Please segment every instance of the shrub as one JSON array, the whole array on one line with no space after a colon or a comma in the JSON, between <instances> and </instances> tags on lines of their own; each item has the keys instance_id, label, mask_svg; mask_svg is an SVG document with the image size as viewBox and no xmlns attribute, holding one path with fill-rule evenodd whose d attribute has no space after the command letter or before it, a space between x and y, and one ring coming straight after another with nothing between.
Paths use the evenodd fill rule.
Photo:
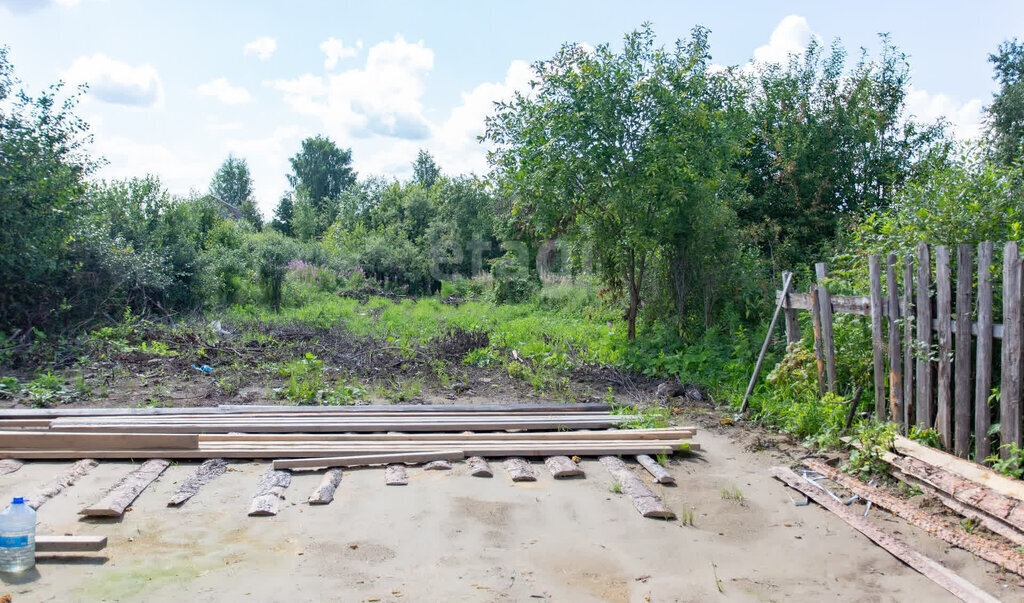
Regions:
<instances>
[{"instance_id":1,"label":"shrub","mask_svg":"<svg viewBox=\"0 0 1024 603\"><path fill-rule=\"evenodd\" d=\"M523 302L531 298L541 287L540 280L529 269L523 259L513 252L509 252L504 255L491 261L491 274L494 279L494 302L499 304Z\"/></svg>"}]
</instances>

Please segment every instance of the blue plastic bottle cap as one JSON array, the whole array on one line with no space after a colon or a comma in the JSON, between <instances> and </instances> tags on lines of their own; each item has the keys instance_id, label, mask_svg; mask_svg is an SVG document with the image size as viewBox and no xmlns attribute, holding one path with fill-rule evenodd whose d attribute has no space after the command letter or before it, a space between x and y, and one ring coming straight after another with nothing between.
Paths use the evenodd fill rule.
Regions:
<instances>
[{"instance_id":1,"label":"blue plastic bottle cap","mask_svg":"<svg viewBox=\"0 0 1024 603\"><path fill-rule=\"evenodd\" d=\"M20 497L16 497L12 499L12 504L24 504L24 498Z\"/></svg>"}]
</instances>

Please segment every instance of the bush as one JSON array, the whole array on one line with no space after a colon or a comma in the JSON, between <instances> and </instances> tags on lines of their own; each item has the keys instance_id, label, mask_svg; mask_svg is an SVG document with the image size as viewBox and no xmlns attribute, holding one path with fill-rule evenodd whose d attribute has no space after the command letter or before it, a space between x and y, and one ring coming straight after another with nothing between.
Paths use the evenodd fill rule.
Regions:
<instances>
[{"instance_id":1,"label":"bush","mask_svg":"<svg viewBox=\"0 0 1024 603\"><path fill-rule=\"evenodd\" d=\"M540 280L529 269L523 260L516 253L509 252L504 255L491 261L491 274L494 280L493 294L495 303L499 304L524 302L531 298L541 287Z\"/></svg>"}]
</instances>

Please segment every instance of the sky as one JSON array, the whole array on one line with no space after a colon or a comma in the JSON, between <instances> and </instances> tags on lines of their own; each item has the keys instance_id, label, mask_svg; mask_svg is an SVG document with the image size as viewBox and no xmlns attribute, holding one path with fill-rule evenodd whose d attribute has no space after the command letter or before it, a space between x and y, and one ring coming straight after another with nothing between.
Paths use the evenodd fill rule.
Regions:
<instances>
[{"instance_id":1,"label":"sky","mask_svg":"<svg viewBox=\"0 0 1024 603\"><path fill-rule=\"evenodd\" d=\"M361 177L376 175L407 179L419 148L430 151L445 174L487 173L486 147L478 141L493 103L529 85L531 63L552 57L563 43L618 45L624 34L650 21L661 43L671 44L699 24L709 28L714 63L742 66L752 61L780 61L815 38L829 45L838 38L855 61L861 47L875 51L882 31L910 58L912 81L907 110L919 120L947 119L959 138L978 135L984 110L996 88L987 58L1003 40L1024 35L1024 2L864 1L856 3L810 2L675 2L453 1L316 1L0 0L0 45L7 45L16 75L28 91L38 93L57 81L90 86L77 109L94 136L92 152L107 161L97 176L109 179L156 174L175 195L206 190L215 171L229 154L248 160L258 203L267 218L287 188L288 159L298 151L303 138L320 134L353 151L353 166Z\"/></svg>"}]
</instances>

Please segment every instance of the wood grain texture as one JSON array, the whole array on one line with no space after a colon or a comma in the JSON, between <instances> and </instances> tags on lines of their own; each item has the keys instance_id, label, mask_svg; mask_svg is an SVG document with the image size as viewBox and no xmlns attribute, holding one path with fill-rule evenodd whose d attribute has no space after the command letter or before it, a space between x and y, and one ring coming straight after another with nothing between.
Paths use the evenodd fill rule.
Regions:
<instances>
[{"instance_id":1,"label":"wood grain texture","mask_svg":"<svg viewBox=\"0 0 1024 603\"><path fill-rule=\"evenodd\" d=\"M307 503L313 505L323 505L328 504L333 501L336 489L342 480L343 470L336 468L326 471L318 486L314 489L308 498Z\"/></svg>"},{"instance_id":2,"label":"wood grain texture","mask_svg":"<svg viewBox=\"0 0 1024 603\"><path fill-rule=\"evenodd\" d=\"M881 259L877 254L871 254L869 258L870 314L872 339L873 380L876 418L881 421L885 420L887 416L885 382L886 375L885 364L885 336L883 332L883 314L884 310L882 294Z\"/></svg>"},{"instance_id":3,"label":"wood grain texture","mask_svg":"<svg viewBox=\"0 0 1024 603\"><path fill-rule=\"evenodd\" d=\"M917 335L916 349L914 354L916 359L916 425L925 428L933 428L935 418L933 381L930 358L932 351L932 312L930 291L931 275L930 249L923 241L917 248L917 281L916 285Z\"/></svg>"},{"instance_id":4,"label":"wood grain texture","mask_svg":"<svg viewBox=\"0 0 1024 603\"><path fill-rule=\"evenodd\" d=\"M958 456L966 458L969 452L972 418L971 360L972 338L969 333L972 320L973 305L972 301L973 273L972 249L970 245L959 245L957 251L957 277L955 317L957 334L955 340L954 379L954 442L953 449Z\"/></svg>"},{"instance_id":5,"label":"wood grain texture","mask_svg":"<svg viewBox=\"0 0 1024 603\"><path fill-rule=\"evenodd\" d=\"M463 452L457 450L448 449L444 450L434 450L419 452L406 452L387 454L376 454L304 458L299 459L275 460L272 465L276 469L290 469L332 467L350 467L380 465L399 463L418 463L439 460L460 460L464 458Z\"/></svg>"},{"instance_id":6,"label":"wood grain texture","mask_svg":"<svg viewBox=\"0 0 1024 603\"><path fill-rule=\"evenodd\" d=\"M200 464L190 476L184 480L176 492L168 502L168 506L179 506L191 498L198 492L200 488L226 472L228 465L227 461L223 459L218 458L214 459L209 459Z\"/></svg>"},{"instance_id":7,"label":"wood grain texture","mask_svg":"<svg viewBox=\"0 0 1024 603\"><path fill-rule=\"evenodd\" d=\"M1003 263L1003 321L1004 331L1002 345L1000 398L1000 456L1006 459L1010 451L1002 446L1009 444L1021 445L1021 420L1022 353L1024 349L1024 332L1022 332L1021 261L1017 244L1011 241L1005 244Z\"/></svg>"},{"instance_id":8,"label":"wood grain texture","mask_svg":"<svg viewBox=\"0 0 1024 603\"><path fill-rule=\"evenodd\" d=\"M978 327L976 357L974 402L975 416L974 430L975 436L975 458L982 461L991 455L991 441L988 433L991 421L988 399L991 394L993 350L993 292L991 280L991 267L993 256L993 243L983 242L978 245L978 266L977 270L978 292L977 308L978 318Z\"/></svg>"},{"instance_id":9,"label":"wood grain texture","mask_svg":"<svg viewBox=\"0 0 1024 603\"><path fill-rule=\"evenodd\" d=\"M488 463L484 458L477 456L466 458L466 464L468 465L470 475L474 477L484 477L489 478L493 476L493 473Z\"/></svg>"},{"instance_id":10,"label":"wood grain texture","mask_svg":"<svg viewBox=\"0 0 1024 603\"><path fill-rule=\"evenodd\" d=\"M107 537L96 535L77 536L61 535L35 535L35 553L61 553L94 552L103 550L107 544Z\"/></svg>"},{"instance_id":11,"label":"wood grain texture","mask_svg":"<svg viewBox=\"0 0 1024 603\"><path fill-rule=\"evenodd\" d=\"M901 340L899 328L899 320L901 316L899 298L899 287L896 277L898 259L895 254L889 254L887 258L886 277L887 295L885 300L888 311L887 329L888 337L889 404L889 419L899 424L903 424L903 375L901 359Z\"/></svg>"},{"instance_id":12,"label":"wood grain texture","mask_svg":"<svg viewBox=\"0 0 1024 603\"><path fill-rule=\"evenodd\" d=\"M20 460L14 459L0 459L0 476L9 474L17 471L22 468L23 464Z\"/></svg>"},{"instance_id":13,"label":"wood grain texture","mask_svg":"<svg viewBox=\"0 0 1024 603\"><path fill-rule=\"evenodd\" d=\"M816 263L815 268L818 285L817 289L820 308L822 345L825 360L827 391L831 393L836 392L837 383L833 326L833 313L831 295L824 283L828 276L827 264L823 263Z\"/></svg>"},{"instance_id":14,"label":"wood grain texture","mask_svg":"<svg viewBox=\"0 0 1024 603\"><path fill-rule=\"evenodd\" d=\"M399 464L393 464L385 467L385 484L388 486L403 486L408 485L408 479L406 470L404 466Z\"/></svg>"},{"instance_id":15,"label":"wood grain texture","mask_svg":"<svg viewBox=\"0 0 1024 603\"><path fill-rule=\"evenodd\" d=\"M452 469L451 461L443 459L428 462L423 466L423 470L428 471L447 471Z\"/></svg>"},{"instance_id":16,"label":"wood grain texture","mask_svg":"<svg viewBox=\"0 0 1024 603\"><path fill-rule=\"evenodd\" d=\"M647 455L637 455L636 459L653 477L653 482L661 484L675 484L676 480L672 475L668 473L667 469L659 463L653 458Z\"/></svg>"},{"instance_id":17,"label":"wood grain texture","mask_svg":"<svg viewBox=\"0 0 1024 603\"><path fill-rule=\"evenodd\" d=\"M904 259L903 291L902 308L904 317L903 334L904 353L903 362L903 400L904 408L902 424L907 431L914 422L916 405L914 399L915 386L914 371L915 367L913 349L914 351L913 324L915 314L913 290L914 282L913 257L908 254Z\"/></svg>"},{"instance_id":18,"label":"wood grain texture","mask_svg":"<svg viewBox=\"0 0 1024 603\"><path fill-rule=\"evenodd\" d=\"M790 308L785 311L785 329L787 340L787 344L801 341L801 332L798 319L798 312L795 308ZM793 274L789 271L782 271L784 281L788 279L792 282ZM785 295L784 306L790 305L787 303L792 293L792 285Z\"/></svg>"},{"instance_id":19,"label":"wood grain texture","mask_svg":"<svg viewBox=\"0 0 1024 603\"><path fill-rule=\"evenodd\" d=\"M554 478L559 479L582 477L584 476L584 472L572 459L567 456L558 455L545 458L545 465Z\"/></svg>"},{"instance_id":20,"label":"wood grain texture","mask_svg":"<svg viewBox=\"0 0 1024 603\"><path fill-rule=\"evenodd\" d=\"M665 506L661 498L653 491L618 457L610 456L603 456L599 459L621 489L622 493L630 497L634 506L643 517L662 519L675 519L676 515Z\"/></svg>"},{"instance_id":21,"label":"wood grain texture","mask_svg":"<svg viewBox=\"0 0 1024 603\"><path fill-rule=\"evenodd\" d=\"M984 466L935 449L898 435L894 440L895 451L901 454L915 458L938 468L951 472L975 483L983 485L995 491L1020 501L1024 502L1024 482L1004 476Z\"/></svg>"},{"instance_id":22,"label":"wood grain texture","mask_svg":"<svg viewBox=\"0 0 1024 603\"><path fill-rule=\"evenodd\" d=\"M51 499L59 494L93 469L98 466L98 462L92 459L84 459L76 462L69 468L53 479L50 483L37 489L29 495L28 505L33 509L37 509Z\"/></svg>"},{"instance_id":23,"label":"wood grain texture","mask_svg":"<svg viewBox=\"0 0 1024 603\"><path fill-rule=\"evenodd\" d=\"M935 425L945 449L953 449L953 436L952 361L951 303L952 301L950 259L948 247L940 245L935 248L936 282L937 349L938 353L936 388L937 395Z\"/></svg>"},{"instance_id":24,"label":"wood grain texture","mask_svg":"<svg viewBox=\"0 0 1024 603\"><path fill-rule=\"evenodd\" d=\"M525 459L516 457L507 459L504 464L506 471L513 482L537 481L537 475L529 463Z\"/></svg>"},{"instance_id":25,"label":"wood grain texture","mask_svg":"<svg viewBox=\"0 0 1024 603\"><path fill-rule=\"evenodd\" d=\"M281 504L285 499L285 492L291 483L292 477L291 472L271 469L262 476L250 505L248 513L249 516L275 516L280 512Z\"/></svg>"},{"instance_id":26,"label":"wood grain texture","mask_svg":"<svg viewBox=\"0 0 1024 603\"><path fill-rule=\"evenodd\" d=\"M811 303L812 325L814 339L813 346L816 364L816 371L819 395L825 394L826 389L826 382L825 369L824 350L822 338L822 328L820 302L816 285L812 286L810 291Z\"/></svg>"},{"instance_id":27,"label":"wood grain texture","mask_svg":"<svg viewBox=\"0 0 1024 603\"><path fill-rule=\"evenodd\" d=\"M108 491L106 495L97 502L82 510L78 513L86 516L103 517L120 517L133 501L166 469L169 464L168 460L158 459L151 459L142 464L139 468L126 475Z\"/></svg>"}]
</instances>

